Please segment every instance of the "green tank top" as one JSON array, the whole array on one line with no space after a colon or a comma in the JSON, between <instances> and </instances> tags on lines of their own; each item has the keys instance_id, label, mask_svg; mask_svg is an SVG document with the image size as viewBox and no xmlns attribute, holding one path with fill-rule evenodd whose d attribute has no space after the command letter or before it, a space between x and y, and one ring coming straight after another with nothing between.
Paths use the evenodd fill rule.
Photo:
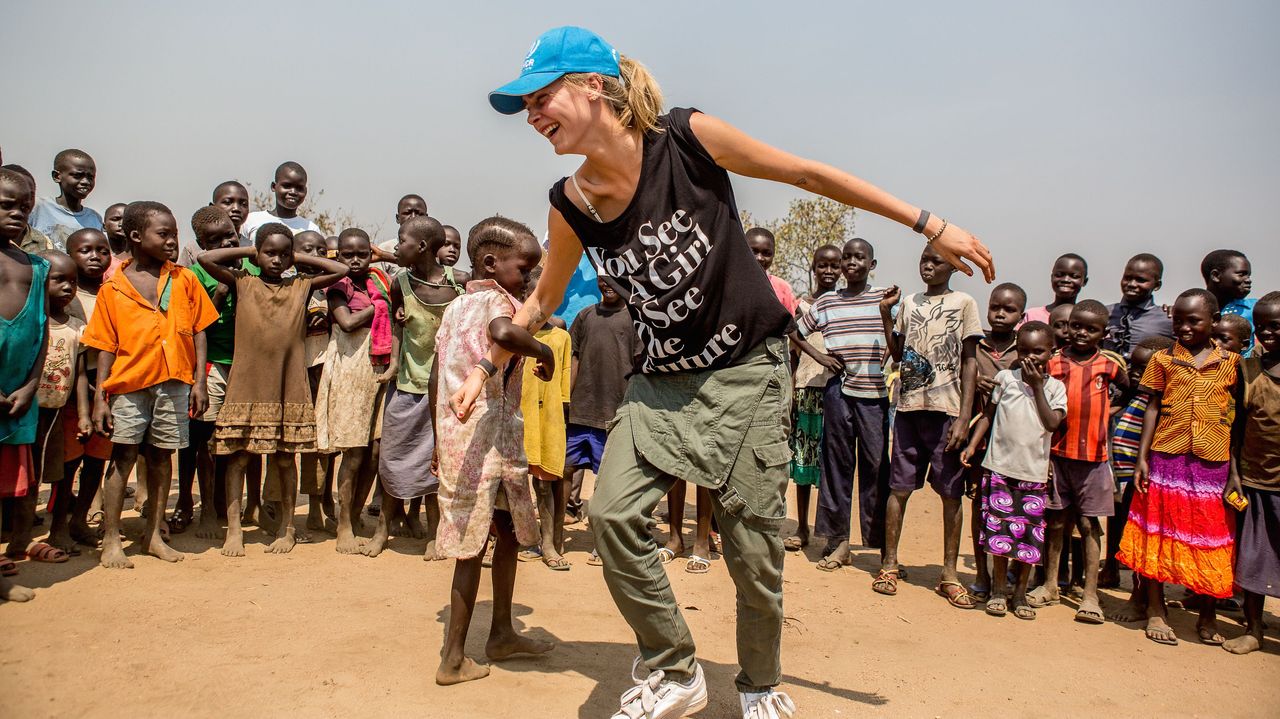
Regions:
<instances>
[{"instance_id":1,"label":"green tank top","mask_svg":"<svg viewBox=\"0 0 1280 719\"><path fill-rule=\"evenodd\" d=\"M449 303L431 304L422 302L413 291L410 272L405 271L396 276L403 298L405 318L401 334L399 364L396 385L400 391L424 395L428 393L437 334L443 314ZM452 267L444 267L444 280L459 296L466 291L453 279Z\"/></svg>"}]
</instances>

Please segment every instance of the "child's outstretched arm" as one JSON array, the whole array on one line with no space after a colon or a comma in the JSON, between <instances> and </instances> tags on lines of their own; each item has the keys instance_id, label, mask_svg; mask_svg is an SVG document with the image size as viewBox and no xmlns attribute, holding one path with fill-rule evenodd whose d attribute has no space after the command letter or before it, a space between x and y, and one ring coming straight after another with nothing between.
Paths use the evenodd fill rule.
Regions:
<instances>
[{"instance_id":1,"label":"child's outstretched arm","mask_svg":"<svg viewBox=\"0 0 1280 719\"><path fill-rule=\"evenodd\" d=\"M256 257L256 249L250 246L246 247L223 248L205 251L197 256L197 261L208 274L220 283L229 287L235 285L235 276L230 267L239 265L241 260Z\"/></svg>"},{"instance_id":2,"label":"child's outstretched arm","mask_svg":"<svg viewBox=\"0 0 1280 719\"><path fill-rule=\"evenodd\" d=\"M511 318L498 317L489 322L488 331L493 343L513 355L517 354L536 359L539 364L534 373L542 380L549 381L555 372L555 357L550 347L539 341L527 330L515 324Z\"/></svg>"},{"instance_id":3,"label":"child's outstretched arm","mask_svg":"<svg viewBox=\"0 0 1280 719\"><path fill-rule=\"evenodd\" d=\"M350 270L349 266L333 260L307 255L295 254L294 260L295 264L301 267L309 267L319 270L320 274L313 276L311 284L314 289L324 289L334 284L346 276Z\"/></svg>"}]
</instances>

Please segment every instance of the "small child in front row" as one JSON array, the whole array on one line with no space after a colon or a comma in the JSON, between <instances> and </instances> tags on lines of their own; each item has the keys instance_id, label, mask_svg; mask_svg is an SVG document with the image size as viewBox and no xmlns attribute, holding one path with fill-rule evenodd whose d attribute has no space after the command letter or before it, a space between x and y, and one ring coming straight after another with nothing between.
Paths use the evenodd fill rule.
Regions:
<instances>
[{"instance_id":1,"label":"small child in front row","mask_svg":"<svg viewBox=\"0 0 1280 719\"><path fill-rule=\"evenodd\" d=\"M1145 416L1135 476L1136 492L1117 558L1139 575L1147 591L1139 593L1138 604L1128 608L1125 615L1146 614L1146 637L1159 644L1177 644L1177 637L1168 623L1163 589L1165 583L1182 584L1190 591L1216 598L1232 597L1233 523L1224 500L1230 472L1232 416L1239 379L1240 356L1218 348L1211 339L1213 325L1219 314L1216 299L1207 290L1193 289L1180 294L1173 307L1175 346L1152 357L1140 384L1151 397ZM1224 640L1217 630L1215 601L1202 601L1197 630L1201 642L1221 645Z\"/></svg>"},{"instance_id":2,"label":"small child in front row","mask_svg":"<svg viewBox=\"0 0 1280 719\"><path fill-rule=\"evenodd\" d=\"M1012 597L1013 613L1018 619L1035 620L1036 612L1025 596L1031 568L1045 557L1047 489L1050 471L1050 445L1053 434L1066 416L1067 394L1065 384L1047 374L1046 366L1053 352L1052 330L1043 322L1033 321L1023 324L1017 333L1018 368L1001 370L996 374L990 400L976 424L961 460L967 465L981 450L984 438L990 433L982 463L980 542L985 552L994 557L991 593L984 611L993 616L1004 616L1008 610L1007 572L1010 559L1018 562L1016 584Z\"/></svg>"},{"instance_id":3,"label":"small child in front row","mask_svg":"<svg viewBox=\"0 0 1280 719\"><path fill-rule=\"evenodd\" d=\"M554 370L552 350L512 322L529 276L540 260L541 249L534 234L521 223L495 216L477 223L468 236L468 250L474 273L466 294L453 301L444 313L437 339L438 387L436 401L440 479L439 497L441 518L436 549L443 558L456 558L449 616L436 682L446 686L485 677L490 670L465 656L466 637L474 609L484 551L492 526L498 535L493 560L493 611L486 653L490 660L499 660L518 653L545 653L552 644L519 635L512 624L511 608L519 547L535 544L539 536L529 484L523 442L520 356L538 358L544 379ZM492 368L470 417L461 423L447 402L486 355L492 343L516 355L505 367Z\"/></svg>"},{"instance_id":4,"label":"small child in front row","mask_svg":"<svg viewBox=\"0 0 1280 719\"><path fill-rule=\"evenodd\" d=\"M132 256L101 288L82 343L99 351L93 418L95 431L109 434L113 442L112 467L104 491L104 533L100 563L106 568L133 568L124 553L119 532L125 485L141 453L145 454L148 495L158 501L147 517L147 530L142 543L143 551L173 563L185 556L164 544L160 531L172 476L173 452L188 445L189 414L202 415L207 403L205 368L207 342L203 330L218 319L218 313L194 274L170 261L178 246L177 222L168 208L159 202L141 201L126 206L122 227L131 244Z\"/></svg>"},{"instance_id":5,"label":"small child in front row","mask_svg":"<svg viewBox=\"0 0 1280 719\"><path fill-rule=\"evenodd\" d=\"M305 528L310 533L336 528L337 515L332 496L334 456L316 452L302 452L299 457L300 493L307 495L309 507ZM304 356L312 398L317 397L330 337L331 326L326 291L313 287L307 306L307 317L304 341ZM325 237L316 231L304 231L294 234L295 259L299 254L323 259L328 257ZM319 274L311 265L296 265L300 274Z\"/></svg>"},{"instance_id":6,"label":"small child in front row","mask_svg":"<svg viewBox=\"0 0 1280 719\"><path fill-rule=\"evenodd\" d=\"M240 519L240 501L245 472L251 454L271 456L280 490L282 517L268 553L287 553L295 546L293 515L297 486L295 454L315 451L315 419L303 348L308 303L313 288L324 288L344 278L349 268L335 261L294 253L292 230L280 223L267 223L258 227L252 248L233 247L208 250L196 258L202 269L218 282L233 289L237 301L233 368L227 381L224 402L217 418L212 447L216 455L229 456L227 471L228 528L221 553L225 556L244 556L243 535ZM321 270L321 274L282 276L295 263ZM240 263L250 257L261 274L248 272Z\"/></svg>"},{"instance_id":7,"label":"small child in front row","mask_svg":"<svg viewBox=\"0 0 1280 719\"><path fill-rule=\"evenodd\" d=\"M1245 634L1222 643L1225 650L1237 654L1245 654L1261 649L1263 641L1263 608L1265 596L1280 597L1280 292L1271 292L1260 298L1253 308L1253 325L1257 340L1255 356L1244 359L1241 366L1243 390L1237 404L1236 426L1233 431L1233 473L1227 491L1235 490L1248 501L1240 518L1236 549L1235 583L1244 593Z\"/></svg>"}]
</instances>

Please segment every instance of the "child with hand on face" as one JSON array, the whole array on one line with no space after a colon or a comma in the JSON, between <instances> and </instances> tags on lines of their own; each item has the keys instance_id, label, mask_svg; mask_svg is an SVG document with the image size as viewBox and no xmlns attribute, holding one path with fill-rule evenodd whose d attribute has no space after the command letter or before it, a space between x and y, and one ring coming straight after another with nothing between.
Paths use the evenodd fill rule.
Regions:
<instances>
[{"instance_id":1,"label":"child with hand on face","mask_svg":"<svg viewBox=\"0 0 1280 719\"><path fill-rule=\"evenodd\" d=\"M1238 392L1240 356L1218 348L1211 338L1214 321L1219 317L1217 301L1207 290L1195 289L1181 293L1172 308L1176 345L1152 356L1140 383L1149 396L1134 477L1136 491L1117 557L1139 575L1146 591L1139 594L1137 603L1125 609L1125 616L1146 616L1146 637L1160 644L1177 644L1177 637L1168 623L1163 590L1165 583L1182 584L1193 592L1217 599L1232 596L1233 523L1225 498L1231 486L1231 424ZM1217 629L1215 601L1202 601L1197 632L1202 643L1223 644Z\"/></svg>"},{"instance_id":2,"label":"child with hand on face","mask_svg":"<svg viewBox=\"0 0 1280 719\"><path fill-rule=\"evenodd\" d=\"M283 512L274 541L266 550L271 553L288 553L294 546L293 510L297 486L295 454L315 450L315 417L308 383L303 344L308 302L313 287L322 289L344 278L349 268L335 261L294 253L292 232L279 222L259 226L253 248L234 247L208 250L198 258L201 268L220 283L232 286L237 300L233 370L227 382L225 399L216 422L213 446L215 454L228 456L228 530L221 554L228 556L244 556L243 534L238 515L243 478L250 454L268 456L275 465ZM319 270L318 275L298 274L285 278L283 274L296 263ZM261 275L243 270L241 261L252 257Z\"/></svg>"},{"instance_id":3,"label":"child with hand on face","mask_svg":"<svg viewBox=\"0 0 1280 719\"><path fill-rule=\"evenodd\" d=\"M189 415L201 416L207 403L205 328L217 321L219 315L193 273L169 261L178 248L178 226L170 210L159 202L132 202L125 210L122 228L132 244L132 256L101 288L82 343L99 351L93 419L96 432L108 433L113 441L112 468L105 490L101 565L108 568L132 568L132 564L124 554L119 532L125 485L141 452L145 454L148 495L160 502L149 513L147 532L142 542L144 551L172 563L184 556L164 544L160 530L171 480L173 452L188 445Z\"/></svg>"},{"instance_id":4,"label":"child with hand on face","mask_svg":"<svg viewBox=\"0 0 1280 719\"><path fill-rule=\"evenodd\" d=\"M468 250L476 278L467 285L467 293L452 302L444 314L437 337L438 385L435 411L439 430L440 504L441 518L436 547L442 557L456 559L446 637L435 681L444 686L487 677L489 669L465 656L466 639L478 588L483 553L493 526L498 538L493 558L493 612L486 654L492 661L518 654L543 653L552 649L552 644L519 635L512 624L512 599L519 546L537 543L539 535L528 483L521 414L521 374L518 358L505 367L495 367L485 358L491 342L519 356L536 358L541 366L538 377L545 381L554 373L554 354L528 332L512 323L530 274L541 258L541 249L533 233L523 224L498 216L481 221L469 234ZM467 422L460 422L447 403L477 365L489 376Z\"/></svg>"},{"instance_id":5,"label":"child with hand on face","mask_svg":"<svg viewBox=\"0 0 1280 719\"><path fill-rule=\"evenodd\" d=\"M810 543L809 513L811 495L814 488L820 486L821 468L820 462L823 445L823 397L826 384L843 372L843 364L834 372L800 349L798 343L793 343L794 393L792 408L792 430L789 441L792 452L789 474L796 490L798 525L796 534L784 540L783 545L786 551L798 551ZM831 243L819 247L814 251L811 262L814 292L798 299L797 314L802 324L818 299L836 290L843 273L841 248ZM803 335L804 341L821 356L827 354L823 333L815 330Z\"/></svg>"},{"instance_id":6,"label":"child with hand on face","mask_svg":"<svg viewBox=\"0 0 1280 719\"><path fill-rule=\"evenodd\" d=\"M990 595L984 611L999 618L1008 612L1007 573L1009 561L1018 561L1016 585L1011 599L1015 617L1031 621L1037 613L1026 597L1031 567L1045 557L1047 488L1050 476L1050 441L1067 413L1067 398L1064 383L1048 375L1046 368L1052 354L1052 334L1046 323L1032 321L1024 324L1017 332L1017 368L1000 370L994 377L990 400L974 427L967 447L962 453L962 461L969 467L978 455L984 470L980 492L981 517L977 539L985 553L994 557Z\"/></svg>"},{"instance_id":7,"label":"child with hand on face","mask_svg":"<svg viewBox=\"0 0 1280 719\"><path fill-rule=\"evenodd\" d=\"M359 510L373 485L378 466L385 384L396 376L391 367L393 340L390 307L390 282L384 273L370 266L374 254L369 234L358 228L348 228L339 235L337 260L349 267L348 275L326 290L332 323L325 364L315 402L317 446L322 453L342 452L342 460L338 472L339 514L336 551L346 554L359 553L361 546L354 533L354 522L359 520Z\"/></svg>"},{"instance_id":8,"label":"child with hand on face","mask_svg":"<svg viewBox=\"0 0 1280 719\"><path fill-rule=\"evenodd\" d=\"M1074 304L1081 290L1088 283L1088 267L1086 262L1081 256L1074 253L1062 254L1055 262L1051 272L1051 285L1055 299L1048 305L1030 308L1026 312L1025 321L1037 321L1049 323L1051 313L1060 306Z\"/></svg>"},{"instance_id":9,"label":"child with hand on face","mask_svg":"<svg viewBox=\"0 0 1280 719\"><path fill-rule=\"evenodd\" d=\"M275 206L271 211L261 210L250 213L239 228L242 246L252 246L258 227L273 222L283 224L293 232L308 231L319 231L319 227L312 221L298 214L298 208L305 201L308 191L308 172L297 162L287 161L278 166L270 187L275 199Z\"/></svg>"},{"instance_id":10,"label":"child with hand on face","mask_svg":"<svg viewBox=\"0 0 1280 719\"><path fill-rule=\"evenodd\" d=\"M51 176L61 192L55 200L40 199L31 213L28 221L31 226L48 237L57 251L65 251L67 237L72 233L83 228L103 230L103 221L98 212L85 206L84 201L96 185L96 166L92 158L82 150L69 149L59 152L55 157Z\"/></svg>"}]
</instances>

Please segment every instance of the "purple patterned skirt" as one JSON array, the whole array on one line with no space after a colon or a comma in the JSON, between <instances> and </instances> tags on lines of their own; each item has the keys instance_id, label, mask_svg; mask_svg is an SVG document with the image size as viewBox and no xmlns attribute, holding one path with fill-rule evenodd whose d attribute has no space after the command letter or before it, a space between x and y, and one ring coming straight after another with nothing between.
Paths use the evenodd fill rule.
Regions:
<instances>
[{"instance_id":1,"label":"purple patterned skirt","mask_svg":"<svg viewBox=\"0 0 1280 719\"><path fill-rule=\"evenodd\" d=\"M982 480L980 542L987 553L1032 565L1042 563L1046 532L1047 483L1043 482L1029 482L1011 479L987 470Z\"/></svg>"}]
</instances>

